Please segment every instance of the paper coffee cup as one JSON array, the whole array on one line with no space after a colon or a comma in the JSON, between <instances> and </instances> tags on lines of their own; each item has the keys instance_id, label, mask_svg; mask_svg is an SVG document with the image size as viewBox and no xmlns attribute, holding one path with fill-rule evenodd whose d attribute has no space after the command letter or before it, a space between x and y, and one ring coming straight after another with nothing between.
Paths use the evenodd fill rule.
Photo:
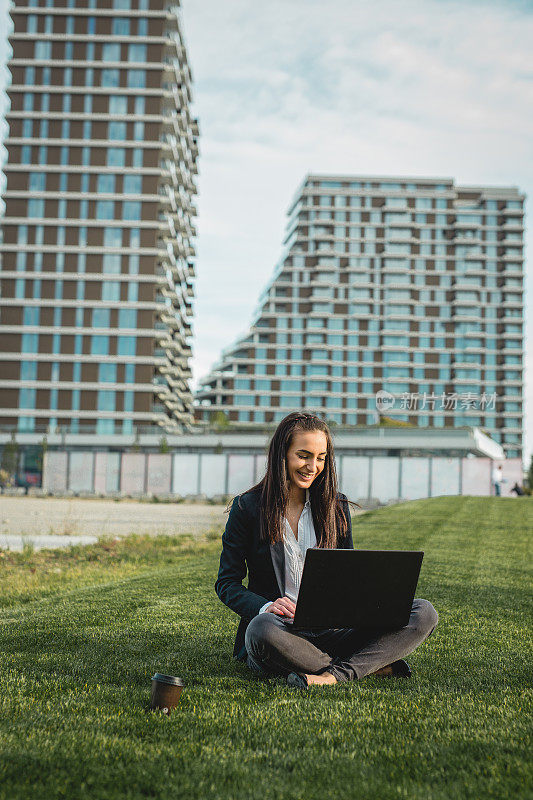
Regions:
<instances>
[{"instance_id":1,"label":"paper coffee cup","mask_svg":"<svg viewBox=\"0 0 533 800\"><path fill-rule=\"evenodd\" d=\"M169 715L177 705L180 699L184 685L181 678L159 673L155 673L152 679L150 710L160 710L165 714Z\"/></svg>"}]
</instances>

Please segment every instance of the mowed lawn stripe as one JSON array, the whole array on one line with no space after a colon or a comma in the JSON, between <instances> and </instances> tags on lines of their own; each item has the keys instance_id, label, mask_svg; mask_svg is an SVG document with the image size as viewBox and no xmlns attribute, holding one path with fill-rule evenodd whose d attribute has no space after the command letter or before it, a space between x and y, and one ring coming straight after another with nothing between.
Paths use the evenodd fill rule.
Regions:
<instances>
[{"instance_id":1,"label":"mowed lawn stripe","mask_svg":"<svg viewBox=\"0 0 533 800\"><path fill-rule=\"evenodd\" d=\"M237 619L213 594L221 543L216 541L180 548L166 537L148 542L138 537L115 546L115 556L103 550L101 567L61 555L63 585L50 585L51 573L42 574L45 592L33 572L34 600L25 573L32 561L4 565L5 576L15 592L18 573L25 587L24 602L14 601L0 613L0 798L116 797L261 798L430 798L531 797L531 773L529 765L531 692L529 541L533 520L531 499L451 498L419 501L383 508L354 519L354 541L361 548L422 549L426 552L417 596L430 598L440 614L438 630L408 659L415 670L411 681L375 678L303 693L289 689L281 679L257 680L245 666L230 659ZM187 683L179 708L170 718L146 712L151 675L155 670L181 675ZM75 587L79 574L85 574L87 585Z\"/></svg>"}]
</instances>

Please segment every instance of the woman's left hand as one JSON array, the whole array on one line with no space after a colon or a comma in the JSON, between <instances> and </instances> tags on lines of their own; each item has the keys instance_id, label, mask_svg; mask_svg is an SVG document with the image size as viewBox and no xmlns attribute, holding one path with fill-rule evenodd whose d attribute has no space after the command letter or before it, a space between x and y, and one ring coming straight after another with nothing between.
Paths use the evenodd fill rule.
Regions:
<instances>
[{"instance_id":1,"label":"woman's left hand","mask_svg":"<svg viewBox=\"0 0 533 800\"><path fill-rule=\"evenodd\" d=\"M292 618L294 617L296 606L292 600L286 596L277 599L264 611L282 616L286 616Z\"/></svg>"}]
</instances>

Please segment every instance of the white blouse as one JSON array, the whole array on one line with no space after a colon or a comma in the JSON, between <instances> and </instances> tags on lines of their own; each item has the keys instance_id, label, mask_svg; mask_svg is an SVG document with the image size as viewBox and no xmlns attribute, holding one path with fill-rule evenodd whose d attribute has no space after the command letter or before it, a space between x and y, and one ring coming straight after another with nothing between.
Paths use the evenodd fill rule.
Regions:
<instances>
[{"instance_id":1,"label":"white blouse","mask_svg":"<svg viewBox=\"0 0 533 800\"><path fill-rule=\"evenodd\" d=\"M297 540L286 517L284 517L285 528L284 535L285 579L285 596L289 597L293 602L297 602L306 552L308 548L316 546L316 536L313 521L309 493L309 489L306 489L306 500L298 522L298 537ZM259 613L263 613L272 604L271 600L260 609Z\"/></svg>"}]
</instances>

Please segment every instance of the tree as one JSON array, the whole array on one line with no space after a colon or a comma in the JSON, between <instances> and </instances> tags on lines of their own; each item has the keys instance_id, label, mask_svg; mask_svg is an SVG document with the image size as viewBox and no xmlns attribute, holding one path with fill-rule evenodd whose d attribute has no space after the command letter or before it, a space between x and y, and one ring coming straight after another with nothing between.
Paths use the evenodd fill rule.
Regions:
<instances>
[{"instance_id":1,"label":"tree","mask_svg":"<svg viewBox=\"0 0 533 800\"><path fill-rule=\"evenodd\" d=\"M37 466L42 474L44 463L44 459L48 448L48 444L46 434L43 438L41 443L39 447L39 452L37 458Z\"/></svg>"},{"instance_id":2,"label":"tree","mask_svg":"<svg viewBox=\"0 0 533 800\"><path fill-rule=\"evenodd\" d=\"M14 479L17 473L19 449L14 432L12 432L11 439L3 448L0 466L2 470Z\"/></svg>"},{"instance_id":3,"label":"tree","mask_svg":"<svg viewBox=\"0 0 533 800\"><path fill-rule=\"evenodd\" d=\"M227 428L230 424L228 417L226 413L222 411L218 411L211 414L210 420L214 427L221 428Z\"/></svg>"},{"instance_id":4,"label":"tree","mask_svg":"<svg viewBox=\"0 0 533 800\"><path fill-rule=\"evenodd\" d=\"M379 415L379 420L378 427L418 427L413 423L407 421L401 420L396 419L382 415Z\"/></svg>"},{"instance_id":5,"label":"tree","mask_svg":"<svg viewBox=\"0 0 533 800\"><path fill-rule=\"evenodd\" d=\"M532 453L528 474L527 472L527 477L526 479L528 484L528 488L533 491L533 455Z\"/></svg>"}]
</instances>

